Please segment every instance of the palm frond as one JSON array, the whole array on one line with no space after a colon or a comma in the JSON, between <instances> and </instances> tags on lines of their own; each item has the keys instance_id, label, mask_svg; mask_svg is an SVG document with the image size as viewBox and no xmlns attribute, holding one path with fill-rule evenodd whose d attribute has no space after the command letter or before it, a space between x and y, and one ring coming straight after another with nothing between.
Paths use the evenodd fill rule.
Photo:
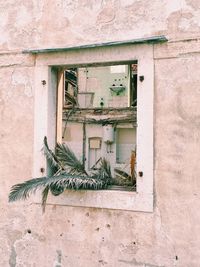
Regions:
<instances>
[{"instance_id":1,"label":"palm frond","mask_svg":"<svg viewBox=\"0 0 200 267\"><path fill-rule=\"evenodd\" d=\"M96 176L100 179L106 182L106 183L110 183L111 179L112 181L112 176L111 172L110 163L104 158L102 158L100 163L100 167L95 174L95 176Z\"/></svg>"},{"instance_id":2,"label":"palm frond","mask_svg":"<svg viewBox=\"0 0 200 267\"><path fill-rule=\"evenodd\" d=\"M57 158L61 163L61 164L67 168L70 174L78 174L87 175L87 173L85 170L84 166L81 161L77 159L77 158L71 149L67 146L63 144L57 144L56 147L56 154Z\"/></svg>"},{"instance_id":3,"label":"palm frond","mask_svg":"<svg viewBox=\"0 0 200 267\"><path fill-rule=\"evenodd\" d=\"M42 207L44 213L46 204L49 191L56 196L62 193L66 189L75 189L73 190L89 189L93 190L104 189L111 183L112 178L110 166L109 162L105 159L102 159L98 171L90 175L88 175L81 161L79 161L73 152L66 146L62 144L56 144L56 155L50 150L47 142L47 138L45 136L44 141L44 151L47 158L50 162L53 170L52 175L38 178L35 178L16 185L12 186L9 196L9 202L20 200L26 200L30 195L35 193L37 190L42 189Z\"/></svg>"},{"instance_id":4,"label":"palm frond","mask_svg":"<svg viewBox=\"0 0 200 267\"><path fill-rule=\"evenodd\" d=\"M116 168L115 167L114 171L116 175L115 178L115 180L113 181L115 185L126 186L135 186L136 184L136 177L129 174L123 170Z\"/></svg>"},{"instance_id":5,"label":"palm frond","mask_svg":"<svg viewBox=\"0 0 200 267\"><path fill-rule=\"evenodd\" d=\"M47 142L47 138L45 135L44 140L44 145L43 150L45 155L47 159L50 164L51 167L55 169L53 172L57 172L56 171L63 168L61 164L54 153L53 152L49 147Z\"/></svg>"},{"instance_id":6,"label":"palm frond","mask_svg":"<svg viewBox=\"0 0 200 267\"><path fill-rule=\"evenodd\" d=\"M51 184L50 189L51 193L55 196L57 196L61 194L62 192L63 194L64 188L62 186L52 185Z\"/></svg>"},{"instance_id":7,"label":"palm frond","mask_svg":"<svg viewBox=\"0 0 200 267\"><path fill-rule=\"evenodd\" d=\"M106 183L103 181L95 177L80 176L70 175L68 177L58 178L59 179L55 178L51 183L50 181L50 186L62 187L65 189L72 189L76 190L87 189L95 190L102 189L106 187Z\"/></svg>"},{"instance_id":8,"label":"palm frond","mask_svg":"<svg viewBox=\"0 0 200 267\"><path fill-rule=\"evenodd\" d=\"M103 180L95 178L96 177L89 177L77 175L61 174L61 175L49 177L44 177L32 179L16 185L12 186L9 196L9 202L11 202L19 200L26 200L30 195L35 193L38 189L41 189L45 187L54 188L72 189L76 190L85 189L94 189L92 190L102 189L106 187L108 185ZM45 190L44 188L43 193L43 202L45 205L45 199L47 196L47 189Z\"/></svg>"},{"instance_id":9,"label":"palm frond","mask_svg":"<svg viewBox=\"0 0 200 267\"><path fill-rule=\"evenodd\" d=\"M120 176L122 179L131 181L132 180L132 176L131 176L126 172L117 168L114 169L114 170L116 174Z\"/></svg>"},{"instance_id":10,"label":"palm frond","mask_svg":"<svg viewBox=\"0 0 200 267\"><path fill-rule=\"evenodd\" d=\"M45 212L46 204L49 191L49 186L48 186L44 188L42 192L42 201L41 206L42 204L42 208L43 214Z\"/></svg>"},{"instance_id":11,"label":"palm frond","mask_svg":"<svg viewBox=\"0 0 200 267\"><path fill-rule=\"evenodd\" d=\"M50 178L47 179L47 177L40 177L42 178L37 178L25 181L25 182L18 184L12 186L11 189L9 196L9 202L12 202L18 200L26 200L30 195L31 194L35 193L37 190L47 185L46 183Z\"/></svg>"}]
</instances>

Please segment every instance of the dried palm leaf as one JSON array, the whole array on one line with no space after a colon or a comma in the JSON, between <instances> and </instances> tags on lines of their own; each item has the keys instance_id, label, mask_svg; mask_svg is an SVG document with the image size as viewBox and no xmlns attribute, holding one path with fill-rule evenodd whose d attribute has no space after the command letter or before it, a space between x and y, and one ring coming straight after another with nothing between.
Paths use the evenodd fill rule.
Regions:
<instances>
[{"instance_id":1,"label":"dried palm leaf","mask_svg":"<svg viewBox=\"0 0 200 267\"><path fill-rule=\"evenodd\" d=\"M109 162L102 158L99 170L89 176L85 170L83 164L78 160L73 152L66 146L61 144L57 144L56 149L56 155L49 149L46 136L44 139L44 148L45 154L48 160L50 160L52 168L56 169L56 173L53 172L52 176L47 176L39 178L35 178L16 185L12 186L9 196L9 200L10 202L18 200L26 200L30 195L35 193L38 189L43 189L42 194L42 207L44 212L45 210L46 203L49 191L54 195L58 195L62 193L65 189L72 189L76 190L87 189L95 190L102 189L106 188L111 182L112 178L110 166Z\"/></svg>"},{"instance_id":2,"label":"dried palm leaf","mask_svg":"<svg viewBox=\"0 0 200 267\"><path fill-rule=\"evenodd\" d=\"M49 187L48 186L44 188L42 192L42 201L41 206L42 204L42 208L43 214L45 212L46 204L47 199L49 191Z\"/></svg>"},{"instance_id":3,"label":"dried palm leaf","mask_svg":"<svg viewBox=\"0 0 200 267\"><path fill-rule=\"evenodd\" d=\"M114 170L116 174L120 176L122 179L130 181L132 180L132 178L129 174L124 171L117 168L114 169Z\"/></svg>"},{"instance_id":4,"label":"dried palm leaf","mask_svg":"<svg viewBox=\"0 0 200 267\"><path fill-rule=\"evenodd\" d=\"M45 155L47 159L50 164L51 167L55 169L56 172L59 169L63 169L63 167L56 156L53 152L49 147L47 142L47 138L45 135L44 140L44 145L43 150Z\"/></svg>"},{"instance_id":5,"label":"dried palm leaf","mask_svg":"<svg viewBox=\"0 0 200 267\"><path fill-rule=\"evenodd\" d=\"M48 191L49 188L58 188L79 190L82 189L90 189L94 190L101 189L105 188L107 185L104 181L95 177L78 176L66 174L62 174L58 176L49 177L47 180L47 177L44 177L32 179L16 185L12 186L9 196L9 202L11 202L19 200L25 200L31 195L29 194L33 194L39 189L40 189L44 188L43 193L43 199L42 203L45 204Z\"/></svg>"},{"instance_id":6,"label":"dried palm leaf","mask_svg":"<svg viewBox=\"0 0 200 267\"><path fill-rule=\"evenodd\" d=\"M106 184L110 184L113 178L112 177L111 171L110 164L105 158L102 158L100 162L100 166L98 170L93 174L97 179L103 180Z\"/></svg>"},{"instance_id":7,"label":"dried palm leaf","mask_svg":"<svg viewBox=\"0 0 200 267\"><path fill-rule=\"evenodd\" d=\"M62 166L63 166L67 169L70 174L76 174L88 175L86 171L85 170L84 166L81 161L77 159L77 158L71 149L67 146L63 144L57 144L56 147L56 156L59 162L61 162Z\"/></svg>"}]
</instances>

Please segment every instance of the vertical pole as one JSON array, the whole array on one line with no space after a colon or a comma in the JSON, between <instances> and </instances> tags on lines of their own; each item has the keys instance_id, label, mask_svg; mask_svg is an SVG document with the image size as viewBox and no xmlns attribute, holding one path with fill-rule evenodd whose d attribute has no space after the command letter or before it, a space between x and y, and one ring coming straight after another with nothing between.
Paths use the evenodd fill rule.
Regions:
<instances>
[{"instance_id":1,"label":"vertical pole","mask_svg":"<svg viewBox=\"0 0 200 267\"><path fill-rule=\"evenodd\" d=\"M82 160L84 168L85 168L86 154L86 124L87 123L83 122L83 145L82 149L83 153Z\"/></svg>"},{"instance_id":2,"label":"vertical pole","mask_svg":"<svg viewBox=\"0 0 200 267\"><path fill-rule=\"evenodd\" d=\"M62 117L63 107L64 89L64 71L62 70L61 69L58 73L58 79L57 96L57 115L56 136L56 140L58 143L62 143Z\"/></svg>"}]
</instances>

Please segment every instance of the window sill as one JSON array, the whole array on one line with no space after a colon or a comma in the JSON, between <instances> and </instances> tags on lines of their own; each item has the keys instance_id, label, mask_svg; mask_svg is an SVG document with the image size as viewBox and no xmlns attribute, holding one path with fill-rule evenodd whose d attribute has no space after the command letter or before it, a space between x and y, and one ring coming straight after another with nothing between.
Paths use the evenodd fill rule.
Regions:
<instances>
[{"instance_id":1,"label":"window sill","mask_svg":"<svg viewBox=\"0 0 200 267\"><path fill-rule=\"evenodd\" d=\"M101 208L108 209L134 211L153 212L153 194L143 194L131 191L125 191L103 190L83 190L79 191L71 190L65 190L65 192L60 195L55 197L51 195L48 198L47 205L59 205L63 206L84 207ZM40 203L37 200L36 203Z\"/></svg>"},{"instance_id":2,"label":"window sill","mask_svg":"<svg viewBox=\"0 0 200 267\"><path fill-rule=\"evenodd\" d=\"M135 192L136 190L136 186L132 186L128 185L130 186L127 186L123 185L125 186L121 185L111 185L106 189L114 191L124 191Z\"/></svg>"}]
</instances>

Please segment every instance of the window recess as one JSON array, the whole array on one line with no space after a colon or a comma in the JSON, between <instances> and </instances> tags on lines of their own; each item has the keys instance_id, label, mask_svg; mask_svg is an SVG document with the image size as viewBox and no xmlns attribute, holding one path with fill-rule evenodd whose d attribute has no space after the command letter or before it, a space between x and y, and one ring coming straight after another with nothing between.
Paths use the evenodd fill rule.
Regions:
<instances>
[{"instance_id":1,"label":"window recess","mask_svg":"<svg viewBox=\"0 0 200 267\"><path fill-rule=\"evenodd\" d=\"M125 190L136 191L136 139L137 117L137 61L132 62L109 65L84 66L80 67L76 66L65 69L62 74L64 78L62 90L63 100L59 102L62 103L62 107L58 107L58 111L62 109L62 126L59 123L58 127L62 127L62 141L66 145L81 159L87 172L91 172L99 168L102 160L104 159L110 164L112 177L108 188L114 190Z\"/></svg>"}]
</instances>

